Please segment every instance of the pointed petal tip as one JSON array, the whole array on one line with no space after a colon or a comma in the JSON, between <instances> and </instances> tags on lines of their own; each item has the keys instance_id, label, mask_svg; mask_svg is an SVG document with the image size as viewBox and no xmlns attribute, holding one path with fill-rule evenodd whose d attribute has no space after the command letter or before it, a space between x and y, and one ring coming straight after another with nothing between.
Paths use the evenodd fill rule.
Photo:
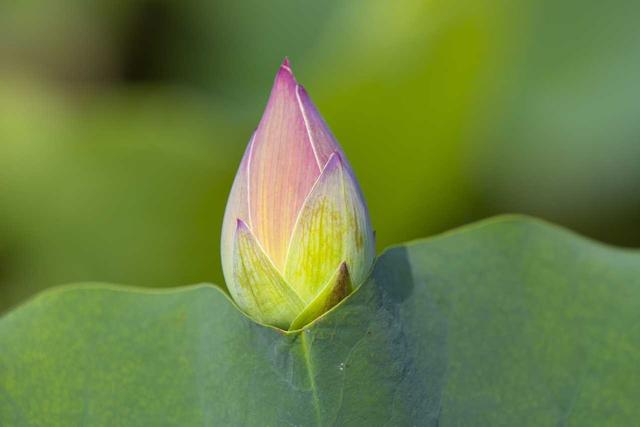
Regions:
<instances>
[{"instance_id":1,"label":"pointed petal tip","mask_svg":"<svg viewBox=\"0 0 640 427\"><path fill-rule=\"evenodd\" d=\"M297 85L297 82L293 73L288 57L285 58L280 67L277 73L276 78L276 82L283 81L291 82L295 85Z\"/></svg>"},{"instance_id":2,"label":"pointed petal tip","mask_svg":"<svg viewBox=\"0 0 640 427\"><path fill-rule=\"evenodd\" d=\"M238 218L236 220L236 230L240 230L245 231L249 229L248 225L242 220L242 219Z\"/></svg>"},{"instance_id":3,"label":"pointed petal tip","mask_svg":"<svg viewBox=\"0 0 640 427\"><path fill-rule=\"evenodd\" d=\"M306 89L303 85L298 83L296 88L297 94L302 105L306 110L319 117L319 113L317 113L317 109L313 103Z\"/></svg>"},{"instance_id":4,"label":"pointed petal tip","mask_svg":"<svg viewBox=\"0 0 640 427\"><path fill-rule=\"evenodd\" d=\"M339 273L342 275L349 275L348 268L346 261L343 261L339 266Z\"/></svg>"},{"instance_id":5,"label":"pointed petal tip","mask_svg":"<svg viewBox=\"0 0 640 427\"><path fill-rule=\"evenodd\" d=\"M309 98L309 96L304 86L300 84L298 84L298 88L297 89L299 93L299 95L304 101L308 102Z\"/></svg>"},{"instance_id":6,"label":"pointed petal tip","mask_svg":"<svg viewBox=\"0 0 640 427\"><path fill-rule=\"evenodd\" d=\"M326 164L325 163L324 169L328 172L332 171L338 168L342 168L343 164L343 162L342 157L338 151L333 151L329 157Z\"/></svg>"},{"instance_id":7,"label":"pointed petal tip","mask_svg":"<svg viewBox=\"0 0 640 427\"><path fill-rule=\"evenodd\" d=\"M352 283L348 271L346 261L343 261L320 290L318 294L309 302L303 311L294 319L288 330L294 330L299 329L321 316L345 298L352 290Z\"/></svg>"}]
</instances>

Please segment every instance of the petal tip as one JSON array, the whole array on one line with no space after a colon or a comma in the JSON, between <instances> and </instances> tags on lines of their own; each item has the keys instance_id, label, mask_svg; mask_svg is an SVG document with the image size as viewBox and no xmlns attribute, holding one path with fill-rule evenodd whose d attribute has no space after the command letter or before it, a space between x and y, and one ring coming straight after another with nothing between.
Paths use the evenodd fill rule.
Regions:
<instances>
[{"instance_id":1,"label":"petal tip","mask_svg":"<svg viewBox=\"0 0 640 427\"><path fill-rule=\"evenodd\" d=\"M348 266L346 261L342 261L339 266L338 271L340 277L349 277L349 271Z\"/></svg>"},{"instance_id":2,"label":"petal tip","mask_svg":"<svg viewBox=\"0 0 640 427\"><path fill-rule=\"evenodd\" d=\"M304 86L300 84L298 84L298 89L299 95L301 98L305 103L305 104L309 102L309 96Z\"/></svg>"},{"instance_id":3,"label":"petal tip","mask_svg":"<svg viewBox=\"0 0 640 427\"><path fill-rule=\"evenodd\" d=\"M238 218L236 220L236 230L247 231L249 228L247 224L242 219Z\"/></svg>"},{"instance_id":4,"label":"petal tip","mask_svg":"<svg viewBox=\"0 0 640 427\"><path fill-rule=\"evenodd\" d=\"M285 58L280 67L276 75L276 83L281 82L290 83L297 86L297 82L293 73L288 57Z\"/></svg>"},{"instance_id":5,"label":"petal tip","mask_svg":"<svg viewBox=\"0 0 640 427\"><path fill-rule=\"evenodd\" d=\"M313 103L307 91L303 85L298 83L296 88L298 97L300 102L304 108L306 110L312 113L315 121L319 119L319 113L317 113L317 109ZM318 118L314 117L318 116Z\"/></svg>"},{"instance_id":6,"label":"petal tip","mask_svg":"<svg viewBox=\"0 0 640 427\"><path fill-rule=\"evenodd\" d=\"M341 156L339 152L337 151L333 151L329 157L325 165L324 169L326 172L330 172L338 168L342 168L343 164L343 161Z\"/></svg>"}]
</instances>

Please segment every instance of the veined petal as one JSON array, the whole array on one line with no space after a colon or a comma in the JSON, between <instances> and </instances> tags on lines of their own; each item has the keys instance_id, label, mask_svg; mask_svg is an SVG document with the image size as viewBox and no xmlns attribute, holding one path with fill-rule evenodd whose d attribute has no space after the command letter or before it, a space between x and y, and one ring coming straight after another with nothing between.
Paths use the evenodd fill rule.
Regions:
<instances>
[{"instance_id":1,"label":"veined petal","mask_svg":"<svg viewBox=\"0 0 640 427\"><path fill-rule=\"evenodd\" d=\"M327 282L339 264L344 261L348 265L352 283L357 286L366 278L374 258L374 237L364 201L351 174L346 170L339 153L333 153L309 195L300 213L290 241L284 276L287 281L304 301L311 301L318 293L323 284Z\"/></svg>"},{"instance_id":2,"label":"veined petal","mask_svg":"<svg viewBox=\"0 0 640 427\"><path fill-rule=\"evenodd\" d=\"M262 322L277 326L283 329L287 329L292 321L304 308L304 303L282 277L267 256L244 221L238 220L234 243L233 266L233 285L229 289L234 299L242 309Z\"/></svg>"},{"instance_id":3,"label":"veined petal","mask_svg":"<svg viewBox=\"0 0 640 427\"><path fill-rule=\"evenodd\" d=\"M293 321L289 329L292 330L301 328L330 309L350 293L352 286L347 265L343 261L327 283L321 289L318 294Z\"/></svg>"},{"instance_id":4,"label":"veined petal","mask_svg":"<svg viewBox=\"0 0 640 427\"><path fill-rule=\"evenodd\" d=\"M278 72L267 106L256 133L249 162L249 192L250 226L277 268L283 269L287 246L298 213L308 193L320 172L321 166L314 151L296 95L297 83L286 61Z\"/></svg>"}]
</instances>

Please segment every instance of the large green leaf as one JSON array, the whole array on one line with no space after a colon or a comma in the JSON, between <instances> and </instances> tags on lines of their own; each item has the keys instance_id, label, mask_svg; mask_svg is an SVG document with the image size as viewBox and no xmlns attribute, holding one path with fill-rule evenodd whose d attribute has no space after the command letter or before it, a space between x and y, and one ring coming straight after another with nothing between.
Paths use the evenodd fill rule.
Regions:
<instances>
[{"instance_id":1,"label":"large green leaf","mask_svg":"<svg viewBox=\"0 0 640 427\"><path fill-rule=\"evenodd\" d=\"M0 320L0 425L94 426L311 425L536 425L634 425L640 417L640 260L640 253L605 247L538 221L516 218L487 221L443 236L395 247L381 256L371 279L345 301L302 332L287 334L255 323L241 314L218 288L207 285L161 291L123 289L106 285L82 285L47 291Z\"/></svg>"}]
</instances>

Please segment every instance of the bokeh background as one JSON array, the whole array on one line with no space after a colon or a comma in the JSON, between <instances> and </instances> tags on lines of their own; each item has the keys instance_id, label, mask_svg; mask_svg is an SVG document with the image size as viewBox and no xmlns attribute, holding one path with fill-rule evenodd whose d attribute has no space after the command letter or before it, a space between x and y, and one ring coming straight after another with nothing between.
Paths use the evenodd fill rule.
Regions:
<instances>
[{"instance_id":1,"label":"bokeh background","mask_svg":"<svg viewBox=\"0 0 640 427\"><path fill-rule=\"evenodd\" d=\"M42 289L63 283L90 280L145 286L174 286L206 281L223 284L219 260L219 231L226 198L242 152L262 112L278 65L287 54L300 81L305 85L347 153L368 199L380 250L388 245L429 235L497 213L518 212L543 217L605 242L626 246L640 246L640 2L633 0L497 0L427 1L141 0L25 0L0 2L0 312Z\"/></svg>"}]
</instances>

